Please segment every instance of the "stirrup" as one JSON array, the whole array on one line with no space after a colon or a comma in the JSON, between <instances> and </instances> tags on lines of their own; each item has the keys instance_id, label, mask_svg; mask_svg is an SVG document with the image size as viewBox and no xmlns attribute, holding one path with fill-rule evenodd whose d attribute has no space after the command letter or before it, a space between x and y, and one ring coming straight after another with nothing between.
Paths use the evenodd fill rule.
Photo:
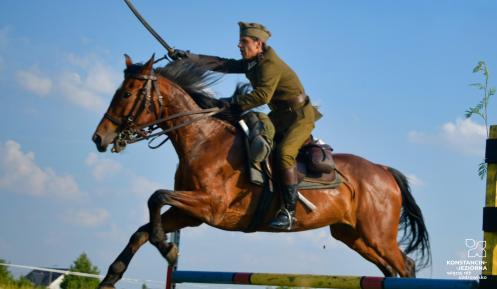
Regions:
<instances>
[{"instance_id":1,"label":"stirrup","mask_svg":"<svg viewBox=\"0 0 497 289\"><path fill-rule=\"evenodd\" d=\"M286 208L282 208L278 210L275 216L276 219L281 213L282 213L288 217L289 223L288 227L284 228L280 228L280 229L291 230L293 226L294 222L295 220L296 222L296 218L292 216L292 215L289 210L286 209Z\"/></svg>"}]
</instances>

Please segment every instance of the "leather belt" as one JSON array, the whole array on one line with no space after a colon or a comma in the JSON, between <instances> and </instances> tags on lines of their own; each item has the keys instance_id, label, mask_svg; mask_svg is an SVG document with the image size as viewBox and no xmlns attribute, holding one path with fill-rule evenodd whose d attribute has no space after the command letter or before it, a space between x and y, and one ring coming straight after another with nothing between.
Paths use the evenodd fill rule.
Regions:
<instances>
[{"instance_id":1,"label":"leather belt","mask_svg":"<svg viewBox=\"0 0 497 289\"><path fill-rule=\"evenodd\" d=\"M287 100L273 100L267 105L269 106L271 110L288 111L294 111L303 107L307 104L309 103L309 97L304 93L303 93L291 99Z\"/></svg>"}]
</instances>

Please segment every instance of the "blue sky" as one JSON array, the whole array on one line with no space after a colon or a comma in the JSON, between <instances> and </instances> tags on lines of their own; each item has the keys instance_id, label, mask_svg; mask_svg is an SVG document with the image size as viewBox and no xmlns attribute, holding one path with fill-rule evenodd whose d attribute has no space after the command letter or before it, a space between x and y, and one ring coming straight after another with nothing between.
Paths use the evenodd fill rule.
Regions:
<instances>
[{"instance_id":1,"label":"blue sky","mask_svg":"<svg viewBox=\"0 0 497 289\"><path fill-rule=\"evenodd\" d=\"M420 273L424 277L449 277L446 261L465 257L465 238L481 239L481 209L484 204L484 184L476 174L477 165L483 160L485 129L479 119L465 120L463 111L479 102L482 94L469 84L483 79L471 71L479 60L486 61L490 70L490 86L497 86L497 37L497 3L493 1L275 1L136 1L135 5L155 28L171 45L194 52L237 58L238 20L264 23L274 33L269 43L300 77L308 93L326 117L317 123L315 135L330 143L337 152L350 152L396 168L410 177L415 198L423 211L432 241L433 267ZM163 54L163 50L134 17L122 1L22 1L5 0L0 3L0 208L0 257L16 264L67 267L84 250L103 273L126 243L131 233L147 220L146 199L156 188L172 188L177 156L169 143L157 150L149 150L143 142L129 147L121 154L99 154L91 141L91 136L122 77L125 52L136 61L146 61L152 53ZM379 271L352 251L331 238L327 229L295 234L249 234L225 232L204 226L183 231L181 269L283 272L358 275L380 275ZM159 281L164 279L165 262L150 245L145 245L133 260L125 276ZM245 80L243 75L225 76L213 89L221 96L229 96L237 82ZM492 100L489 111L490 123L497 124L497 99ZM117 288L134 288L138 286L122 282ZM188 284L179 288L198 288Z\"/></svg>"}]
</instances>

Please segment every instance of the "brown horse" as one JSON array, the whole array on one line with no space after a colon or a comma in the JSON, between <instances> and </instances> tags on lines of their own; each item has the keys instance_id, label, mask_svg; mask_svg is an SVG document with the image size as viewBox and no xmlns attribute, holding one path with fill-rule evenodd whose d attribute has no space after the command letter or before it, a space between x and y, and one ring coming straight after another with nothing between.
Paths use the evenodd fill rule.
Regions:
<instances>
[{"instance_id":1,"label":"brown horse","mask_svg":"<svg viewBox=\"0 0 497 289\"><path fill-rule=\"evenodd\" d=\"M104 152L112 143L114 153L122 150L125 144L151 135L145 128L156 123L159 128L167 132L179 157L179 164L176 172L174 190L158 190L149 198L150 222L141 227L133 234L125 248L109 268L99 288L114 288L114 284L122 277L132 257L143 244L150 241L169 262L174 262L177 252L174 245L165 241L165 234L189 226L197 226L204 223L220 229L234 231L245 231L250 224L263 190L249 182L245 164L244 137L234 124L235 115L226 111L210 116L220 102L203 91L212 80L213 75L206 68L187 61L176 61L161 69L153 70L154 56L145 64L133 64L130 58L126 55L125 79L114 95L108 110L96 129L93 139L99 151ZM296 221L293 232L329 226L333 237L341 241L377 266L387 276L413 277L418 268L429 266L431 256L428 235L421 212L412 195L406 177L398 171L351 154L336 154L335 159L338 170L347 181L335 189L315 190L301 190L302 194L318 207L311 213L301 204L296 205ZM257 231L274 232L267 225L279 208L278 197L272 203L265 215L263 224ZM163 205L171 205L170 209L161 215L160 210ZM403 237L398 241L398 231L403 231ZM415 261L406 255L413 252Z\"/></svg>"}]
</instances>

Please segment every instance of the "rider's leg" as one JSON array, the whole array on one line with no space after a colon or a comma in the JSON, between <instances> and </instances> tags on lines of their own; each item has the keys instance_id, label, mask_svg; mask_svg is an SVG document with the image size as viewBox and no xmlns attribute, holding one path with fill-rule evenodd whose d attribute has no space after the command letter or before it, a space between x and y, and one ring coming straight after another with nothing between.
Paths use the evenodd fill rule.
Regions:
<instances>
[{"instance_id":1,"label":"rider's leg","mask_svg":"<svg viewBox=\"0 0 497 289\"><path fill-rule=\"evenodd\" d=\"M298 192L297 193L298 179L296 165L296 158L301 147L309 137L314 127L314 111L312 106L309 105L296 112L297 116L295 122L289 126L289 128L282 133L282 137L277 138L276 155L276 162L279 167L280 177L280 186L283 199L283 208L269 225L274 228L291 230L294 222L295 208Z\"/></svg>"}]
</instances>

